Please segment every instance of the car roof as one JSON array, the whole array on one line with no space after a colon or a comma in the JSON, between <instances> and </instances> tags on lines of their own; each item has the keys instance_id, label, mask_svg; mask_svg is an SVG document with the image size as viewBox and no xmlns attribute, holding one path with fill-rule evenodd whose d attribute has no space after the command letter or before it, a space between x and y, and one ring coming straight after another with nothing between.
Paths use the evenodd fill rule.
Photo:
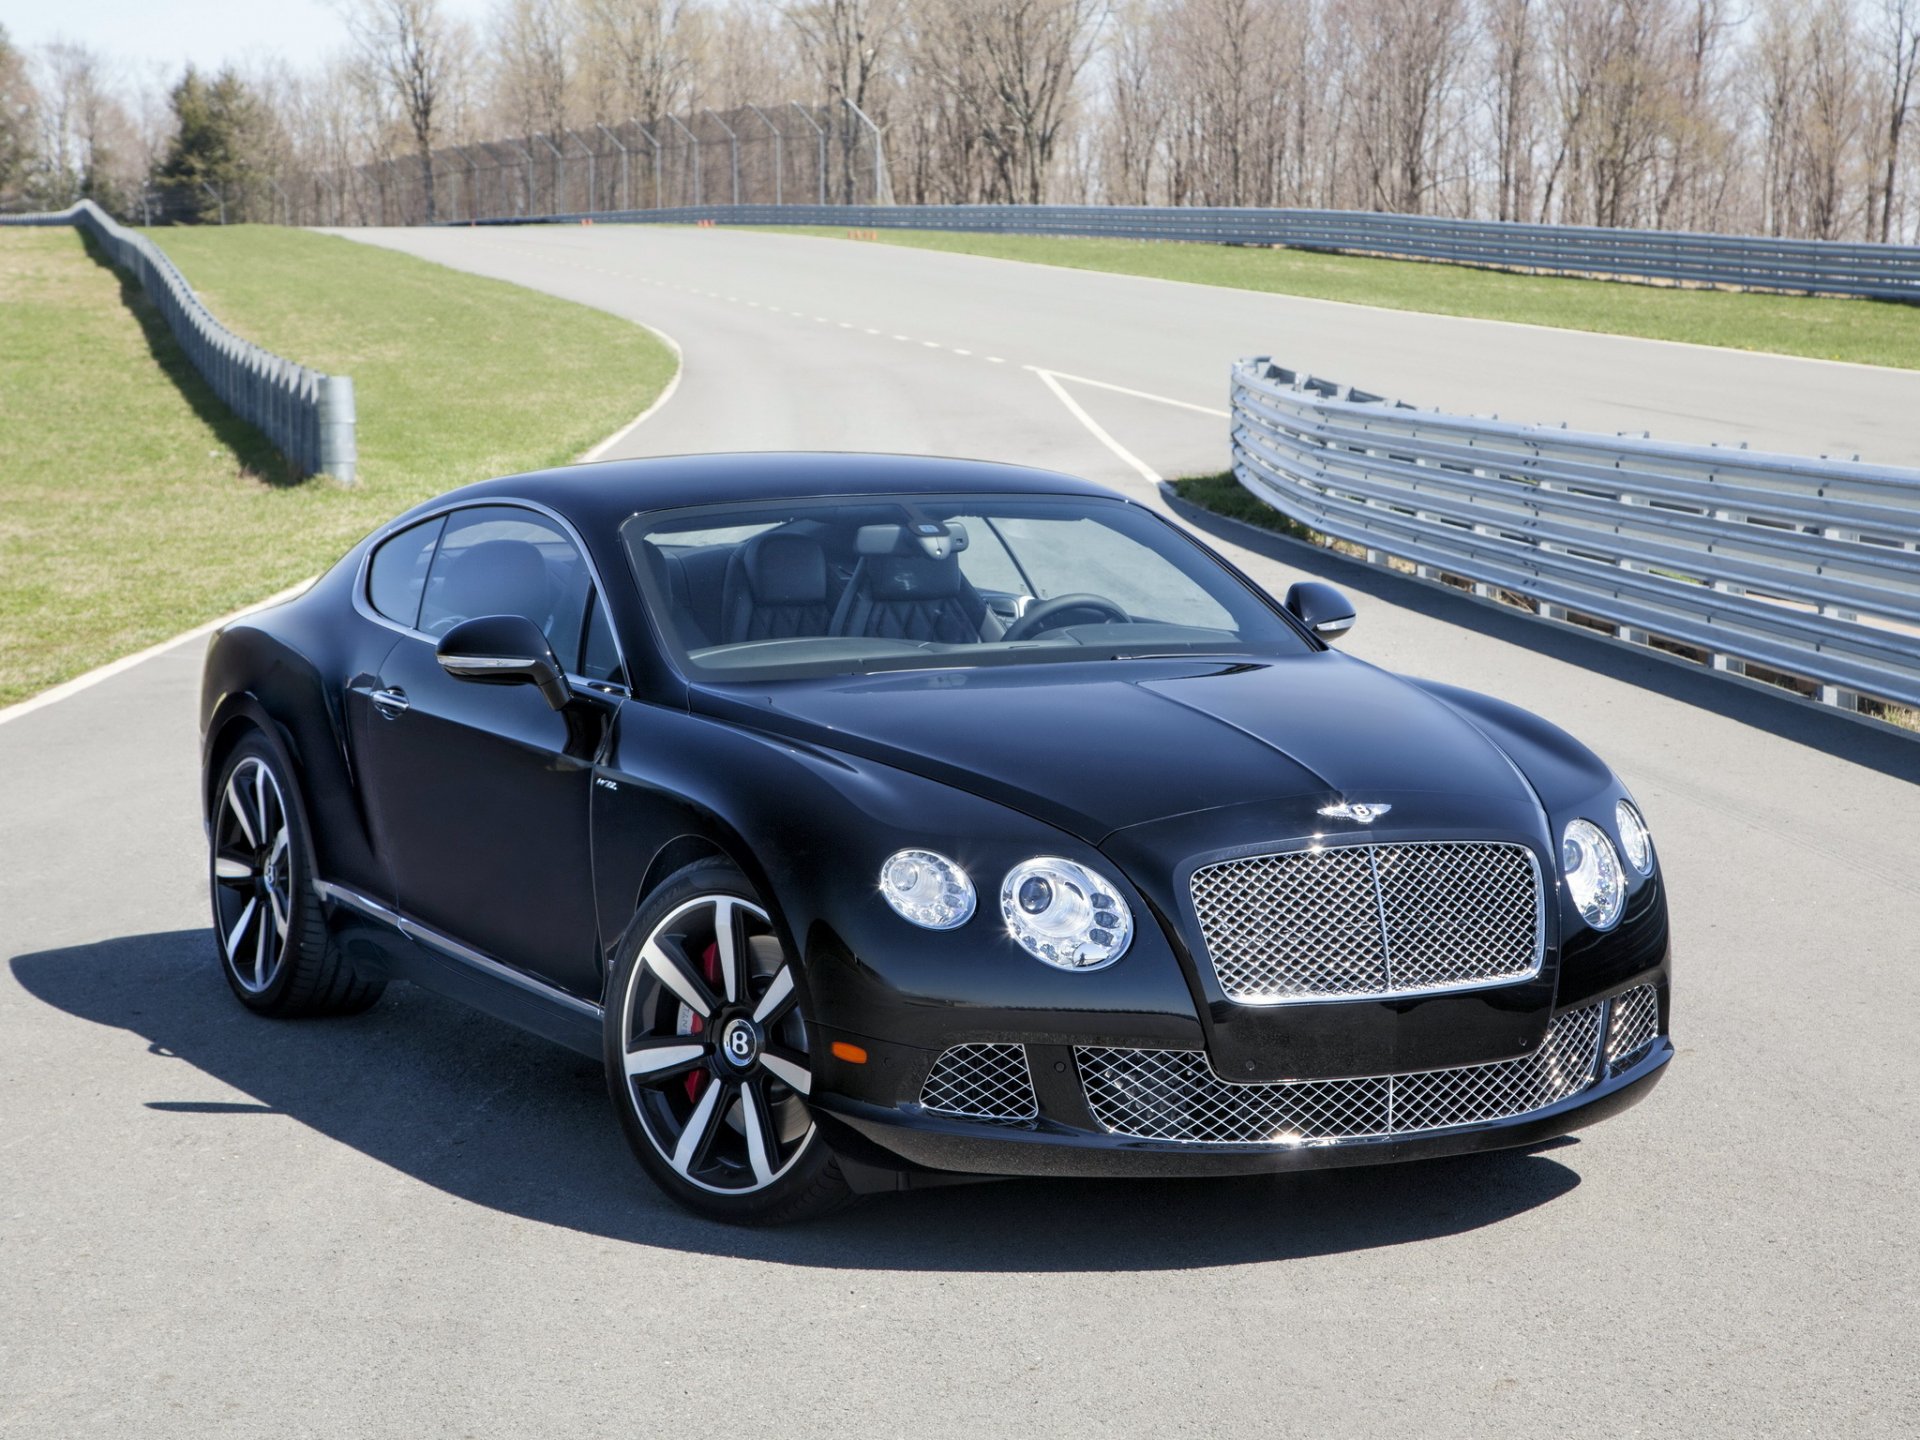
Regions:
<instances>
[{"instance_id":1,"label":"car roof","mask_svg":"<svg viewBox=\"0 0 1920 1440\"><path fill-rule=\"evenodd\" d=\"M701 504L883 494L1050 494L1125 499L1112 489L1058 472L995 462L922 456L826 452L745 452L617 460L568 466L478 482L441 495L421 509L488 500L524 499L550 506L586 529L612 526L637 512Z\"/></svg>"}]
</instances>

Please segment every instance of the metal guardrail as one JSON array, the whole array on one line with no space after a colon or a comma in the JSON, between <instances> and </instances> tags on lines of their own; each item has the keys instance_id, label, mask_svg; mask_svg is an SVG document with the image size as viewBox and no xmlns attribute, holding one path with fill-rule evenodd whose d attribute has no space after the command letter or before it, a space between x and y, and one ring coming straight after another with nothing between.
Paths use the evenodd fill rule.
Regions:
<instances>
[{"instance_id":1,"label":"metal guardrail","mask_svg":"<svg viewBox=\"0 0 1920 1440\"><path fill-rule=\"evenodd\" d=\"M1806 683L1824 703L1860 710L1862 697L1920 709L1920 471L1577 432L1423 411L1289 371L1257 357L1232 368L1232 470L1244 488L1303 526L1362 549L1374 564L1396 559L1430 580L1454 577L1485 598L1519 597L1544 616L1601 625L1618 637L1686 654L1736 676L1754 668Z\"/></svg>"},{"instance_id":2,"label":"metal guardrail","mask_svg":"<svg viewBox=\"0 0 1920 1440\"><path fill-rule=\"evenodd\" d=\"M1920 302L1920 247L1718 235L1689 232L1561 226L1328 210L1178 207L1037 206L715 205L482 219L481 224L572 223L587 220L639 223L823 226L1121 238L1286 247L1568 275Z\"/></svg>"},{"instance_id":3,"label":"metal guardrail","mask_svg":"<svg viewBox=\"0 0 1920 1440\"><path fill-rule=\"evenodd\" d=\"M324 374L281 357L234 334L209 311L165 253L147 237L122 227L91 201L85 200L64 211L0 217L0 225L33 226L72 225L94 235L116 265L133 275L153 301L190 362L233 413L259 430L303 474L328 474L345 483L354 483L357 458L355 398L351 377Z\"/></svg>"}]
</instances>

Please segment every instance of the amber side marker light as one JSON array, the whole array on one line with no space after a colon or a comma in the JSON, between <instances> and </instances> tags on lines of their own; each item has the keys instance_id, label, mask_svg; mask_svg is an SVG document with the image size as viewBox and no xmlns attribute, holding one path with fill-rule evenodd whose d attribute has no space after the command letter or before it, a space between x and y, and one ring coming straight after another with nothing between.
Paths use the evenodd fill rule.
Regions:
<instances>
[{"instance_id":1,"label":"amber side marker light","mask_svg":"<svg viewBox=\"0 0 1920 1440\"><path fill-rule=\"evenodd\" d=\"M830 1048L834 1057L852 1064L866 1064L868 1059L868 1052L863 1048L843 1041L834 1041Z\"/></svg>"}]
</instances>

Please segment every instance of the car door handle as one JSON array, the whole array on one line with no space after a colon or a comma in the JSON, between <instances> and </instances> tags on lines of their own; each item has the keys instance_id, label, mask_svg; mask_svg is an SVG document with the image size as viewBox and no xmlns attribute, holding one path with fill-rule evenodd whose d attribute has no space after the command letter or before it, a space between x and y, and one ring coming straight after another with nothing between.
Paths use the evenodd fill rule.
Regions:
<instances>
[{"instance_id":1,"label":"car door handle","mask_svg":"<svg viewBox=\"0 0 1920 1440\"><path fill-rule=\"evenodd\" d=\"M393 688L373 690L370 695L370 701L379 712L388 718L397 718L408 710L410 705L404 691Z\"/></svg>"}]
</instances>

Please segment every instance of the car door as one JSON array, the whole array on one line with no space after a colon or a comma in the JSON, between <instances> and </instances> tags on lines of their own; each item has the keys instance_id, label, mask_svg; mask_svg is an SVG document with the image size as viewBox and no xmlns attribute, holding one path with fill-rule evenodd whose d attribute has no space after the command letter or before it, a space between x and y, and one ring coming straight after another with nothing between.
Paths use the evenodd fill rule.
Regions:
<instances>
[{"instance_id":1,"label":"car door","mask_svg":"<svg viewBox=\"0 0 1920 1440\"><path fill-rule=\"evenodd\" d=\"M518 506L486 504L450 513L426 577L417 622L386 657L372 692L365 789L375 832L388 864L400 912L441 935L572 993L597 1000L599 986L589 817L594 762L614 713L612 705L589 695L556 713L534 687L485 685L447 676L435 659L437 638L461 620L491 614L521 613L541 626L563 667L579 680L616 680L618 669L589 564L565 525L546 513Z\"/></svg>"}]
</instances>

